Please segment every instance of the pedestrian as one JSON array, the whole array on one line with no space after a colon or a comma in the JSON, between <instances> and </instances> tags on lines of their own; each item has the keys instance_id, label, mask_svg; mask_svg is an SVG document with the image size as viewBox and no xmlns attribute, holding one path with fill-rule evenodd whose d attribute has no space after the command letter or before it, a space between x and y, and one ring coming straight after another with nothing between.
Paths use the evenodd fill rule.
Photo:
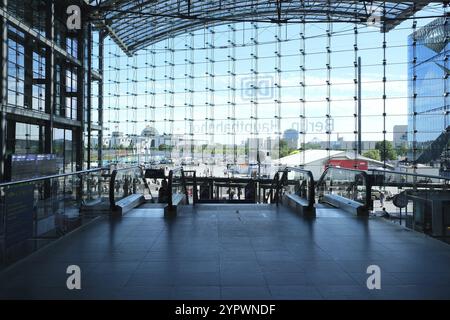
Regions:
<instances>
[{"instance_id":1,"label":"pedestrian","mask_svg":"<svg viewBox=\"0 0 450 320\"><path fill-rule=\"evenodd\" d=\"M381 191L380 194L380 207L383 208L384 208L384 204L385 196L384 192Z\"/></svg>"},{"instance_id":2,"label":"pedestrian","mask_svg":"<svg viewBox=\"0 0 450 320\"><path fill-rule=\"evenodd\" d=\"M158 202L161 203L167 203L168 201L168 192L169 192L168 188L168 184L166 180L165 179L161 181L161 186L158 191Z\"/></svg>"},{"instance_id":3,"label":"pedestrian","mask_svg":"<svg viewBox=\"0 0 450 320\"><path fill-rule=\"evenodd\" d=\"M385 218L390 218L390 214L388 213L384 207L383 206L382 213L382 217Z\"/></svg>"}]
</instances>

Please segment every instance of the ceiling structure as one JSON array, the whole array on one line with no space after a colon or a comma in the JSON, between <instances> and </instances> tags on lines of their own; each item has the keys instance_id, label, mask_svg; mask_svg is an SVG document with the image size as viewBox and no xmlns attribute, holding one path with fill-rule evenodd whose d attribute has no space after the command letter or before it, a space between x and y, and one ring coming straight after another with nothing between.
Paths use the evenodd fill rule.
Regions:
<instances>
[{"instance_id":1,"label":"ceiling structure","mask_svg":"<svg viewBox=\"0 0 450 320\"><path fill-rule=\"evenodd\" d=\"M412 2L388 1L339 1L321 0L317 1L299 0L253 0L249 1L237 0L90 0L91 17L99 27L103 28L127 55L131 55L137 51L167 38L194 31L202 28L206 25L211 26L236 22L267 22L271 23L332 22L372 23L379 25L382 32L387 32L433 1L416 1Z\"/></svg>"}]
</instances>

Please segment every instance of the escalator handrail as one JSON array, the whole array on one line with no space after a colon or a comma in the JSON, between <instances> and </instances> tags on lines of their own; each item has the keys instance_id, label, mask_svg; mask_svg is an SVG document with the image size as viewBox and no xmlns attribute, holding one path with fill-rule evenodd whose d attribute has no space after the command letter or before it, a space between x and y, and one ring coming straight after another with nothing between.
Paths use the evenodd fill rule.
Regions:
<instances>
[{"instance_id":1,"label":"escalator handrail","mask_svg":"<svg viewBox=\"0 0 450 320\"><path fill-rule=\"evenodd\" d=\"M308 193L309 193L308 199L308 206L309 208L313 208L315 203L315 186L316 186L313 174L311 171L305 169L294 167L286 167L285 169L286 171L284 172L288 172L293 171L301 173L307 176L310 181Z\"/></svg>"},{"instance_id":2,"label":"escalator handrail","mask_svg":"<svg viewBox=\"0 0 450 320\"><path fill-rule=\"evenodd\" d=\"M333 167L329 166L331 167L327 167L325 171L324 171L319 179L316 183L316 189L320 187L322 185L325 178L328 174L329 172L338 170L341 171L351 172L360 174L362 176L365 183L366 189L365 194L366 192L365 198L364 209L370 210L369 209L371 206L371 185L369 180L369 176L366 171L362 170L353 169L347 168Z\"/></svg>"},{"instance_id":3,"label":"escalator handrail","mask_svg":"<svg viewBox=\"0 0 450 320\"><path fill-rule=\"evenodd\" d=\"M390 170L372 169L367 170L370 172L376 172L389 174L393 174L410 176L417 177L421 177L433 179L438 179L448 181L450 182L450 177L438 176L425 174L421 174L409 172L396 171Z\"/></svg>"},{"instance_id":4,"label":"escalator handrail","mask_svg":"<svg viewBox=\"0 0 450 320\"><path fill-rule=\"evenodd\" d=\"M193 205L195 205L198 201L198 189L197 181L196 170L184 170L183 168L183 175L184 177L183 182L185 190L186 197L188 200L189 196L187 187L188 185L189 179L191 179L192 189ZM190 175L192 176L185 175L188 173L192 174Z\"/></svg>"},{"instance_id":5,"label":"escalator handrail","mask_svg":"<svg viewBox=\"0 0 450 320\"><path fill-rule=\"evenodd\" d=\"M19 184L37 182L46 180L59 178L72 176L81 175L108 170L108 168L96 168L92 169L86 170L72 172L68 173L52 175L33 178L14 181L2 182L0 184L0 188Z\"/></svg>"},{"instance_id":6,"label":"escalator handrail","mask_svg":"<svg viewBox=\"0 0 450 320\"><path fill-rule=\"evenodd\" d=\"M276 198L276 194L278 191L280 178L279 173L280 175L280 171L279 171L277 172L276 172L270 186L270 191L267 197L268 198L264 198L264 201L268 201L270 197L271 203ZM274 193L274 188L275 190L275 196Z\"/></svg>"},{"instance_id":7,"label":"escalator handrail","mask_svg":"<svg viewBox=\"0 0 450 320\"><path fill-rule=\"evenodd\" d=\"M113 170L110 177L109 190L109 198L110 206L113 210L116 206L115 204L116 202L114 190L116 177L118 172L121 171L133 170L140 169L141 175L141 176L146 187L148 187L148 186L145 180L144 175L143 167L138 165L139 166L134 166L122 168L117 168Z\"/></svg>"},{"instance_id":8,"label":"escalator handrail","mask_svg":"<svg viewBox=\"0 0 450 320\"><path fill-rule=\"evenodd\" d=\"M167 196L168 202L168 206L171 211L173 208L173 194L172 190L173 184L173 179L174 173L181 172L182 181L183 187L186 187L184 180L185 180L184 177L183 167L175 167L169 171L168 180ZM185 191L186 193L186 188Z\"/></svg>"}]
</instances>

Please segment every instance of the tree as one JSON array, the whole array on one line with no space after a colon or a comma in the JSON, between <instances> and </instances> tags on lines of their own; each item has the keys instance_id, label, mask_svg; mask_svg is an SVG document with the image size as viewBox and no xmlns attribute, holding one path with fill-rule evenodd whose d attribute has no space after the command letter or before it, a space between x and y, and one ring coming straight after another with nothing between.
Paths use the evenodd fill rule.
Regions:
<instances>
[{"instance_id":1,"label":"tree","mask_svg":"<svg viewBox=\"0 0 450 320\"><path fill-rule=\"evenodd\" d=\"M172 147L168 145L164 144L160 144L158 148L159 151L171 151Z\"/></svg>"},{"instance_id":2,"label":"tree","mask_svg":"<svg viewBox=\"0 0 450 320\"><path fill-rule=\"evenodd\" d=\"M247 156L248 158L250 150L249 148L249 144L248 140L245 142L244 151L245 156Z\"/></svg>"},{"instance_id":3,"label":"tree","mask_svg":"<svg viewBox=\"0 0 450 320\"><path fill-rule=\"evenodd\" d=\"M208 144L202 144L201 151L202 162L204 162L204 153L208 146Z\"/></svg>"},{"instance_id":4,"label":"tree","mask_svg":"<svg viewBox=\"0 0 450 320\"><path fill-rule=\"evenodd\" d=\"M281 158L289 155L292 150L293 149L289 148L288 144L285 140L281 139L279 142L279 157Z\"/></svg>"},{"instance_id":5,"label":"tree","mask_svg":"<svg viewBox=\"0 0 450 320\"><path fill-rule=\"evenodd\" d=\"M380 159L381 161L390 160L394 160L397 158L397 154L393 146L392 142L384 140L376 143L375 148L377 150L380 152Z\"/></svg>"},{"instance_id":6,"label":"tree","mask_svg":"<svg viewBox=\"0 0 450 320\"><path fill-rule=\"evenodd\" d=\"M322 149L321 145L317 143L309 142L305 144L304 147L305 150L315 150Z\"/></svg>"},{"instance_id":7,"label":"tree","mask_svg":"<svg viewBox=\"0 0 450 320\"><path fill-rule=\"evenodd\" d=\"M397 147L396 151L398 155L402 156L406 156L408 152L408 148L406 144L402 144L401 146Z\"/></svg>"},{"instance_id":8,"label":"tree","mask_svg":"<svg viewBox=\"0 0 450 320\"><path fill-rule=\"evenodd\" d=\"M378 150L368 150L362 155L365 157L375 160L380 161L381 159L380 155L380 151Z\"/></svg>"}]
</instances>

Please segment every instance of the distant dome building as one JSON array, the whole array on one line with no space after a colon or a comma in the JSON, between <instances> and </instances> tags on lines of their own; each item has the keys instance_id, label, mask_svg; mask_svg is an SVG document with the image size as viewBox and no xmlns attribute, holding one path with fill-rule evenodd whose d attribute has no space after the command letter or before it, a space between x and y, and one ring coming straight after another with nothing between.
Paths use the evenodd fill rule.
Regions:
<instances>
[{"instance_id":1,"label":"distant dome building","mask_svg":"<svg viewBox=\"0 0 450 320\"><path fill-rule=\"evenodd\" d=\"M159 146L162 142L161 143L161 138L158 131L153 127L149 126L147 126L142 130L141 135L141 139L143 139L144 143L147 147L154 148Z\"/></svg>"},{"instance_id":2,"label":"distant dome building","mask_svg":"<svg viewBox=\"0 0 450 320\"><path fill-rule=\"evenodd\" d=\"M298 147L299 134L297 130L293 129L288 129L284 131L283 136L283 141L284 139L287 143L289 148L293 149L297 149Z\"/></svg>"},{"instance_id":3,"label":"distant dome building","mask_svg":"<svg viewBox=\"0 0 450 320\"><path fill-rule=\"evenodd\" d=\"M141 134L142 137L155 137L159 135L158 131L154 128L149 126L146 126L143 130Z\"/></svg>"}]
</instances>

